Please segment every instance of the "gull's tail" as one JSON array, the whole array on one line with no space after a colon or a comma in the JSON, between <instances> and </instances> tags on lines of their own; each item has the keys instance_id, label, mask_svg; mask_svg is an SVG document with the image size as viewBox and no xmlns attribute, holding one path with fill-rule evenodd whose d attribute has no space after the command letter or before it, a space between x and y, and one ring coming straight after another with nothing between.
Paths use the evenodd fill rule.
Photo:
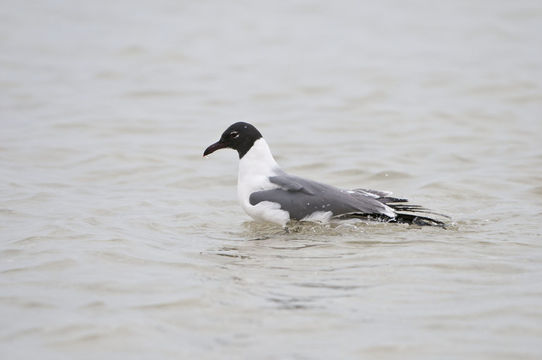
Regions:
<instances>
[{"instance_id":1,"label":"gull's tail","mask_svg":"<svg viewBox=\"0 0 542 360\"><path fill-rule=\"evenodd\" d=\"M444 219L450 219L450 217L446 215L432 211L420 205L408 204L408 200L404 199L400 199L386 197L377 199L393 209L396 213L396 218L389 221L424 226L434 226L445 227L446 225Z\"/></svg>"},{"instance_id":2,"label":"gull's tail","mask_svg":"<svg viewBox=\"0 0 542 360\"><path fill-rule=\"evenodd\" d=\"M419 205L409 204L407 199L392 197L390 192L362 189L355 189L354 191L374 197L377 200L393 209L396 214L396 218L390 218L386 216L377 216L378 219L382 221L402 223L423 226L437 226L445 228L447 223L445 221L450 219L450 216L435 212Z\"/></svg>"}]
</instances>

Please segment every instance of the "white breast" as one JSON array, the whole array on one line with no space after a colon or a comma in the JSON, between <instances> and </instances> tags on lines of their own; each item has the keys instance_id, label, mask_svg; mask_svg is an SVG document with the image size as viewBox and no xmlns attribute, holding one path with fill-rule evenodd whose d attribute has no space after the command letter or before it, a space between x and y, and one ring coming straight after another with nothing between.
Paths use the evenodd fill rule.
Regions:
<instances>
[{"instance_id":1,"label":"white breast","mask_svg":"<svg viewBox=\"0 0 542 360\"><path fill-rule=\"evenodd\" d=\"M279 224L283 226L289 221L289 212L280 209L280 204L264 201L254 206L250 204L249 199L251 192L273 189L279 187L269 181L269 177L276 175L276 170L280 168L274 159L266 142L262 137L256 141L248 152L243 157L239 163L238 184L237 188L239 201L246 213L255 219L267 221Z\"/></svg>"}]
</instances>

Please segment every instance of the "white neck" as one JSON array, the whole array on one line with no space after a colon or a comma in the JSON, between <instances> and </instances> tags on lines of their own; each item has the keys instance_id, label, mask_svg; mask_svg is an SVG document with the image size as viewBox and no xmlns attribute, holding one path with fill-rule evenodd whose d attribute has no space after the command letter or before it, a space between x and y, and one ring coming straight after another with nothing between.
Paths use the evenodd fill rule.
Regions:
<instances>
[{"instance_id":1,"label":"white neck","mask_svg":"<svg viewBox=\"0 0 542 360\"><path fill-rule=\"evenodd\" d=\"M278 165L273 156L265 139L261 138L256 140L248 152L240 159L239 166L239 177L251 176L272 176L278 167Z\"/></svg>"}]
</instances>

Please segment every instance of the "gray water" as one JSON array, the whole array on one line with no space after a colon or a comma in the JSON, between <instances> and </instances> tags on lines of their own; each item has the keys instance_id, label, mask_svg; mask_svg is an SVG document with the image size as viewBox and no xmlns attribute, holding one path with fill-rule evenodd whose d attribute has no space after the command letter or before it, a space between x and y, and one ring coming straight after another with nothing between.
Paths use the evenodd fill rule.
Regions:
<instances>
[{"instance_id":1,"label":"gray water","mask_svg":"<svg viewBox=\"0 0 542 360\"><path fill-rule=\"evenodd\" d=\"M302 1L280 2L238 1L2 1L0 18L0 358L4 359L140 359L255 359L377 359L537 359L542 357L542 113L542 4L538 1L458 1ZM240 120L252 122L262 131L279 163L287 172L347 188L364 187L390 191L453 217L448 230L390 224L294 225L288 234L273 225L253 223L236 202L237 155L224 150L202 160L202 152L229 124Z\"/></svg>"}]
</instances>

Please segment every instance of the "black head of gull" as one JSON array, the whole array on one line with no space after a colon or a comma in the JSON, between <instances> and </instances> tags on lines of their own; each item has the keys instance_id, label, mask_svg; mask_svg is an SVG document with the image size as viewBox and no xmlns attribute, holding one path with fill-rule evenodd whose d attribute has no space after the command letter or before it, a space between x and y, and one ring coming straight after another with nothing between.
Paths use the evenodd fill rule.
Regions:
<instances>
[{"instance_id":1,"label":"black head of gull","mask_svg":"<svg viewBox=\"0 0 542 360\"><path fill-rule=\"evenodd\" d=\"M390 192L362 189L346 190L318 182L287 174L276 163L266 142L259 131L253 125L243 122L237 122L226 129L218 141L206 148L203 155L206 156L221 148L231 148L239 153L238 197L242 207L253 219L276 223L284 226L291 220L325 222L335 219L371 219L388 222L396 222L420 225L435 225L444 227L445 223L427 215L446 216L431 211L418 205L409 204L407 199L392 197Z\"/></svg>"},{"instance_id":2,"label":"black head of gull","mask_svg":"<svg viewBox=\"0 0 542 360\"><path fill-rule=\"evenodd\" d=\"M238 122L233 124L224 131L219 141L211 145L205 150L203 155L206 156L217 150L224 148L230 148L237 151L240 159L248 152L255 142L262 137L261 133L251 124L244 122Z\"/></svg>"}]
</instances>

